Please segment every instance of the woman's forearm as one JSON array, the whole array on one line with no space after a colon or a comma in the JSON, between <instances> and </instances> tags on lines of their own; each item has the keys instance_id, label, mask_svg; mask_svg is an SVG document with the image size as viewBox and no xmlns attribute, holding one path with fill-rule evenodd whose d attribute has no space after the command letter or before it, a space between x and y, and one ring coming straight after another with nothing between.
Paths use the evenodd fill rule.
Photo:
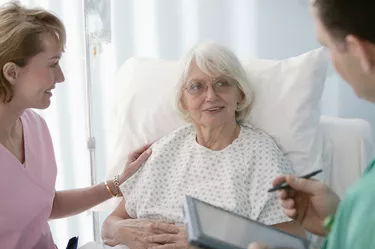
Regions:
<instances>
[{"instance_id":1,"label":"woman's forearm","mask_svg":"<svg viewBox=\"0 0 375 249\"><path fill-rule=\"evenodd\" d=\"M102 183L95 186L81 189L62 191L57 191L54 198L52 210L50 215L50 219L62 218L78 214L103 202L111 198L112 196L107 189L104 183ZM150 143L136 150L130 154L124 170L117 179L119 184L123 183L127 179L136 172L151 154ZM108 181L108 186L113 194L117 194L117 191L113 181Z\"/></svg>"},{"instance_id":2,"label":"woman's forearm","mask_svg":"<svg viewBox=\"0 0 375 249\"><path fill-rule=\"evenodd\" d=\"M91 208L111 198L112 196L108 191L104 183L102 183L97 185L90 187L72 190L60 191L56 191L50 216L50 219L55 219L62 218L78 214ZM112 181L108 181L108 185L113 193L117 193L115 189L114 185Z\"/></svg>"}]
</instances>

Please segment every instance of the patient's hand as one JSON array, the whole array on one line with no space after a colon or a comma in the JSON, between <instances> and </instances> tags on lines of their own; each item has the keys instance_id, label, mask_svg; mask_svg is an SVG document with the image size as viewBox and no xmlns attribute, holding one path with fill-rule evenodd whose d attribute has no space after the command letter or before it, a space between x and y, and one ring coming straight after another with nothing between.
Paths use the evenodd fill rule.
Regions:
<instances>
[{"instance_id":1,"label":"patient's hand","mask_svg":"<svg viewBox=\"0 0 375 249\"><path fill-rule=\"evenodd\" d=\"M162 243L157 243L149 242L145 239L149 237L161 234L163 235L170 234L170 235L174 234L176 235L180 233L180 229L174 224L161 221L144 219L127 219L119 222L122 224L118 224L120 228L117 234L117 240L126 245L131 249L143 249L160 246Z\"/></svg>"},{"instance_id":2,"label":"patient's hand","mask_svg":"<svg viewBox=\"0 0 375 249\"><path fill-rule=\"evenodd\" d=\"M183 227L172 224L164 224L158 223L153 225L153 228L158 230L159 231L163 231L162 233L151 235L150 235L144 239L148 243L159 244L158 246L153 246L152 249L180 249L195 248L189 244L187 240L187 236L185 228ZM179 231L178 233L170 233L171 230L175 231L176 227Z\"/></svg>"}]
</instances>

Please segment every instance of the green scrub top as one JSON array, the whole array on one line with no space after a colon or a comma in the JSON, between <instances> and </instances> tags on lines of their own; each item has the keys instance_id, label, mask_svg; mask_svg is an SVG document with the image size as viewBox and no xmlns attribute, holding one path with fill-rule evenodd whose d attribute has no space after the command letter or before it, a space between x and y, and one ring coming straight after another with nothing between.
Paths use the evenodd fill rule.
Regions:
<instances>
[{"instance_id":1,"label":"green scrub top","mask_svg":"<svg viewBox=\"0 0 375 249\"><path fill-rule=\"evenodd\" d=\"M345 197L341 202L337 212L333 219L332 227L322 249L375 249L375 158L370 164L359 181L351 188L349 190Z\"/></svg>"}]
</instances>

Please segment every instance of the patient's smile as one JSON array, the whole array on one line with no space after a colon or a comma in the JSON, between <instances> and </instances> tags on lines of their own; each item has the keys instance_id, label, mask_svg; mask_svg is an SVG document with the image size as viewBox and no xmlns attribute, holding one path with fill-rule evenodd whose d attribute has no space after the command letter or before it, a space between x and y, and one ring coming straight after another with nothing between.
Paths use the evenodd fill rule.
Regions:
<instances>
[{"instance_id":1,"label":"patient's smile","mask_svg":"<svg viewBox=\"0 0 375 249\"><path fill-rule=\"evenodd\" d=\"M215 114L220 112L225 108L223 107L215 107L207 109L206 109L203 111L209 114Z\"/></svg>"}]
</instances>

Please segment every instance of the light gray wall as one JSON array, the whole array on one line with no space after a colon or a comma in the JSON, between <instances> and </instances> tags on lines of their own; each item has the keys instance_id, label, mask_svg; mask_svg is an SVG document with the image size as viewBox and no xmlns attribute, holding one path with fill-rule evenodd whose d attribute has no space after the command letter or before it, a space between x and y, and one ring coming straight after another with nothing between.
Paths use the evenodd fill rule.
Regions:
<instances>
[{"instance_id":1,"label":"light gray wall","mask_svg":"<svg viewBox=\"0 0 375 249\"><path fill-rule=\"evenodd\" d=\"M112 7L112 40L116 49L116 60L118 68L129 56L138 55L168 59L178 59L196 42L208 40L214 40L223 44L234 50L239 56L252 56L260 58L281 59L300 54L319 47L315 37L313 24L308 7L307 0L169 0L112 0ZM357 98L352 91L337 75L330 66L327 77L327 82L322 101L322 114L351 118L362 118L368 120L375 129L375 106Z\"/></svg>"},{"instance_id":2,"label":"light gray wall","mask_svg":"<svg viewBox=\"0 0 375 249\"><path fill-rule=\"evenodd\" d=\"M257 0L257 6L258 10L261 15L257 16L258 24L262 28L258 30L256 37L259 39L257 50L259 58L284 58L299 54L319 46L315 38L313 23L308 9L308 5L302 1L296 0L277 1L275 0ZM375 105L361 100L354 94L352 90L337 74L330 65L328 72L326 85L322 100L322 110L323 114L343 117L348 118L363 118L370 122L375 130Z\"/></svg>"}]
</instances>

